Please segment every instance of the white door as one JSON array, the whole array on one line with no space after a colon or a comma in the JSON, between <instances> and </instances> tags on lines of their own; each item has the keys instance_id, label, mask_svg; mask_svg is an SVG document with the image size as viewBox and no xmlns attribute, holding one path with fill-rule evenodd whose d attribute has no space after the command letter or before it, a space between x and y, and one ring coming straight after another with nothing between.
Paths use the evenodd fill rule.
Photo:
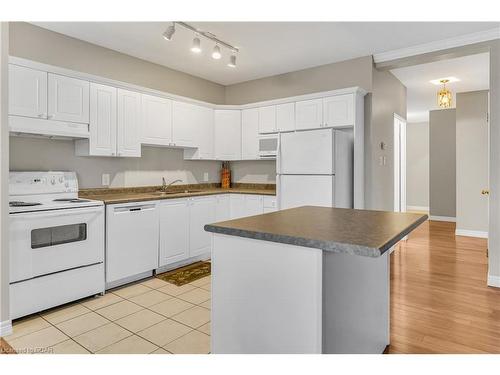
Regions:
<instances>
[{"instance_id":1,"label":"white door","mask_svg":"<svg viewBox=\"0 0 500 375\"><path fill-rule=\"evenodd\" d=\"M316 130L290 133L282 133L279 156L279 162L280 174L334 174L334 131L331 129L320 129Z\"/></svg>"},{"instance_id":2,"label":"white door","mask_svg":"<svg viewBox=\"0 0 500 375\"><path fill-rule=\"evenodd\" d=\"M308 205L315 206L334 207L334 176L304 175L279 175L279 190L278 194L279 204L279 209L284 209Z\"/></svg>"},{"instance_id":3,"label":"white door","mask_svg":"<svg viewBox=\"0 0 500 375\"><path fill-rule=\"evenodd\" d=\"M172 141L172 101L168 99L142 94L141 97L141 135L142 143L153 145L159 145L168 146Z\"/></svg>"},{"instance_id":4,"label":"white door","mask_svg":"<svg viewBox=\"0 0 500 375\"><path fill-rule=\"evenodd\" d=\"M90 83L87 81L49 73L48 76L48 119L55 120L82 123L89 123L89 95Z\"/></svg>"},{"instance_id":5,"label":"white door","mask_svg":"<svg viewBox=\"0 0 500 375\"><path fill-rule=\"evenodd\" d=\"M295 103L295 130L302 130L313 129L322 127L323 123L323 99L312 99L314 100L301 101Z\"/></svg>"},{"instance_id":6,"label":"white door","mask_svg":"<svg viewBox=\"0 0 500 375\"><path fill-rule=\"evenodd\" d=\"M251 216L263 214L263 197L260 195L247 194L249 195L245 195L245 216Z\"/></svg>"},{"instance_id":7,"label":"white door","mask_svg":"<svg viewBox=\"0 0 500 375\"><path fill-rule=\"evenodd\" d=\"M197 115L197 106L187 103L174 101L173 104L172 129L172 137L173 143L177 146L186 146L191 147L196 146L194 142L195 138Z\"/></svg>"},{"instance_id":8,"label":"white door","mask_svg":"<svg viewBox=\"0 0 500 375\"><path fill-rule=\"evenodd\" d=\"M341 95L325 98L323 100L323 122L325 127L335 127L350 126L354 124L354 94L348 94L346 95Z\"/></svg>"},{"instance_id":9,"label":"white door","mask_svg":"<svg viewBox=\"0 0 500 375\"><path fill-rule=\"evenodd\" d=\"M189 210L188 199L180 199L178 200L166 200L160 204L160 238L159 261L159 267L163 266L189 258Z\"/></svg>"},{"instance_id":10,"label":"white door","mask_svg":"<svg viewBox=\"0 0 500 375\"><path fill-rule=\"evenodd\" d=\"M202 107L201 106L197 108L196 115L197 120L195 124L195 142L198 147L198 159L214 159L214 110L210 108Z\"/></svg>"},{"instance_id":11,"label":"white door","mask_svg":"<svg viewBox=\"0 0 500 375\"><path fill-rule=\"evenodd\" d=\"M215 158L218 160L241 160L241 110L215 110Z\"/></svg>"},{"instance_id":12,"label":"white door","mask_svg":"<svg viewBox=\"0 0 500 375\"><path fill-rule=\"evenodd\" d=\"M257 110L259 110L259 133L273 133L277 131L276 126L276 106L267 106L265 107L261 107Z\"/></svg>"},{"instance_id":13,"label":"white door","mask_svg":"<svg viewBox=\"0 0 500 375\"><path fill-rule=\"evenodd\" d=\"M141 157L141 145L139 136L140 114L140 103L141 97L139 93L121 89L118 89L117 94L117 155L124 157Z\"/></svg>"},{"instance_id":14,"label":"white door","mask_svg":"<svg viewBox=\"0 0 500 375\"><path fill-rule=\"evenodd\" d=\"M252 109L242 110L241 114L242 116L241 124L242 140L242 160L254 160L259 159L259 110L256 108Z\"/></svg>"},{"instance_id":15,"label":"white door","mask_svg":"<svg viewBox=\"0 0 500 375\"><path fill-rule=\"evenodd\" d=\"M245 201L245 195L241 194L230 194L230 216L231 220L239 218L244 217L246 216Z\"/></svg>"},{"instance_id":16,"label":"white door","mask_svg":"<svg viewBox=\"0 0 500 375\"><path fill-rule=\"evenodd\" d=\"M90 123L89 154L97 156L116 156L117 117L117 89L113 87L92 83L90 84Z\"/></svg>"},{"instance_id":17,"label":"white door","mask_svg":"<svg viewBox=\"0 0 500 375\"><path fill-rule=\"evenodd\" d=\"M42 71L15 65L9 65L9 114L23 116L47 119L47 73Z\"/></svg>"},{"instance_id":18,"label":"white door","mask_svg":"<svg viewBox=\"0 0 500 375\"><path fill-rule=\"evenodd\" d=\"M215 221L215 197L211 196L192 198L190 205L190 221L189 230L190 234L189 247L189 255L192 257L208 253L211 251L211 237L210 233L204 230L204 225L216 222Z\"/></svg>"},{"instance_id":19,"label":"white door","mask_svg":"<svg viewBox=\"0 0 500 375\"><path fill-rule=\"evenodd\" d=\"M219 195L215 196L216 202L215 221L217 222L230 220L231 219L230 212L230 196L229 194L225 194L223 195Z\"/></svg>"},{"instance_id":20,"label":"white door","mask_svg":"<svg viewBox=\"0 0 500 375\"><path fill-rule=\"evenodd\" d=\"M276 124L277 130L281 132L294 131L295 129L295 103L287 103L285 104L281 104L276 106Z\"/></svg>"},{"instance_id":21,"label":"white door","mask_svg":"<svg viewBox=\"0 0 500 375\"><path fill-rule=\"evenodd\" d=\"M394 212L406 212L406 120L394 114Z\"/></svg>"}]
</instances>

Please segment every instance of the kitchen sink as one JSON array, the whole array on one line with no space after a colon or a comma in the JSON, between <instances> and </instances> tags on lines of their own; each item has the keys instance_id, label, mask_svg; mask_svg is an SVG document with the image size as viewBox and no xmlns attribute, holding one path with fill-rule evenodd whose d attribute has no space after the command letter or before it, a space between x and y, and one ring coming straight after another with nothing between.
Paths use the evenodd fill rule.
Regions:
<instances>
[{"instance_id":1,"label":"kitchen sink","mask_svg":"<svg viewBox=\"0 0 500 375\"><path fill-rule=\"evenodd\" d=\"M175 194L197 193L202 192L202 190L201 190L183 190L179 191L157 191L152 193L152 195L161 196L165 196Z\"/></svg>"}]
</instances>

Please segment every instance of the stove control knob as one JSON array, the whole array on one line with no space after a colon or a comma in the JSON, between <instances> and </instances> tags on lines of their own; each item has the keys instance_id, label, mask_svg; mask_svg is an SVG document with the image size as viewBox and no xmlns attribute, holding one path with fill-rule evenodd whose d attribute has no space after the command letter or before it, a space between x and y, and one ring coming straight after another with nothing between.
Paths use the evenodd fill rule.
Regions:
<instances>
[{"instance_id":1,"label":"stove control knob","mask_svg":"<svg viewBox=\"0 0 500 375\"><path fill-rule=\"evenodd\" d=\"M63 183L64 181L63 177L59 177L59 183Z\"/></svg>"},{"instance_id":2,"label":"stove control knob","mask_svg":"<svg viewBox=\"0 0 500 375\"><path fill-rule=\"evenodd\" d=\"M56 182L55 179L52 179L51 182L52 185L55 185Z\"/></svg>"},{"instance_id":3,"label":"stove control knob","mask_svg":"<svg viewBox=\"0 0 500 375\"><path fill-rule=\"evenodd\" d=\"M67 188L69 188L69 184L67 181L65 184L66 189Z\"/></svg>"}]
</instances>

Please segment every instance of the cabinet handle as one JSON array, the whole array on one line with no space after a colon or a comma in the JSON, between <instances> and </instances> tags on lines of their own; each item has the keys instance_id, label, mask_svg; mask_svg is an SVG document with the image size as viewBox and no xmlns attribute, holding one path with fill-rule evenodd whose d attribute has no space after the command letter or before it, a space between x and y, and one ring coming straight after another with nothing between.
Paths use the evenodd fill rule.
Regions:
<instances>
[{"instance_id":1,"label":"cabinet handle","mask_svg":"<svg viewBox=\"0 0 500 375\"><path fill-rule=\"evenodd\" d=\"M37 117L41 118L45 118L46 116L46 114L45 113L41 113L40 115L39 113Z\"/></svg>"},{"instance_id":2,"label":"cabinet handle","mask_svg":"<svg viewBox=\"0 0 500 375\"><path fill-rule=\"evenodd\" d=\"M54 118L54 115L48 115L47 118L50 119Z\"/></svg>"}]
</instances>

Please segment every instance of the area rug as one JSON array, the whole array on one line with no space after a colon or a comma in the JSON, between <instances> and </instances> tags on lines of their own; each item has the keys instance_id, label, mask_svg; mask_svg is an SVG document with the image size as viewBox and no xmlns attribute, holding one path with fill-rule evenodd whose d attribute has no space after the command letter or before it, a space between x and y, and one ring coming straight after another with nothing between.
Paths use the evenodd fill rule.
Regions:
<instances>
[{"instance_id":1,"label":"area rug","mask_svg":"<svg viewBox=\"0 0 500 375\"><path fill-rule=\"evenodd\" d=\"M164 281L180 286L184 285L207 276L211 275L211 263L209 262L200 261L177 269L156 275L156 277Z\"/></svg>"}]
</instances>

